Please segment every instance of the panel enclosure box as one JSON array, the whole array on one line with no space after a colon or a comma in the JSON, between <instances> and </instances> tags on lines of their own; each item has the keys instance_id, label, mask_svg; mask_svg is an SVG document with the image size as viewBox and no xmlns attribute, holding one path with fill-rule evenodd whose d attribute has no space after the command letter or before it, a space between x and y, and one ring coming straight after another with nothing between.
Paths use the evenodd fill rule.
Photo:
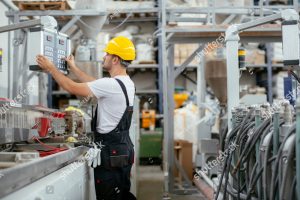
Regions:
<instances>
[{"instance_id":1,"label":"panel enclosure box","mask_svg":"<svg viewBox=\"0 0 300 200\"><path fill-rule=\"evenodd\" d=\"M70 55L70 50L71 46L69 37L65 34L60 33L55 30L44 28L33 28L29 29L28 37L27 52L27 60L30 70L35 71L42 71L38 65L36 61L36 56L39 54L46 56L63 74L68 74L68 69L66 61L63 58Z\"/></svg>"},{"instance_id":2,"label":"panel enclosure box","mask_svg":"<svg viewBox=\"0 0 300 200\"><path fill-rule=\"evenodd\" d=\"M295 68L295 69L299 69L299 58L300 54L299 41L299 28L298 21L294 20L289 20L291 21L283 21L282 24L282 37L283 57L283 62L284 66L291 66Z\"/></svg>"}]
</instances>

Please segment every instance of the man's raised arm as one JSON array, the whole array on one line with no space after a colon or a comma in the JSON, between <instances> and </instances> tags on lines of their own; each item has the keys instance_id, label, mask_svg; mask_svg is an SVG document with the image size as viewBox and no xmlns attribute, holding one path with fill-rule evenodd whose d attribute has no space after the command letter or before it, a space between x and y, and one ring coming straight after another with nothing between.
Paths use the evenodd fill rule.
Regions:
<instances>
[{"instance_id":1,"label":"man's raised arm","mask_svg":"<svg viewBox=\"0 0 300 200\"><path fill-rule=\"evenodd\" d=\"M81 82L85 83L86 82L90 82L95 80L97 79L93 77L88 75L77 67L75 64L74 56L72 55L71 55L66 58L65 59L68 64L68 65L70 69L80 81Z\"/></svg>"}]
</instances>

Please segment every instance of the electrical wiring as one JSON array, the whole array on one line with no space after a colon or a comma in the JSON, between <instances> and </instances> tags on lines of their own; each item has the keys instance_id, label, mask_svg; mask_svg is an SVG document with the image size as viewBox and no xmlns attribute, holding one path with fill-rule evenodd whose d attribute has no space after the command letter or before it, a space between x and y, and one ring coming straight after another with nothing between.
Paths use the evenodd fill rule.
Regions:
<instances>
[{"instance_id":1,"label":"electrical wiring","mask_svg":"<svg viewBox=\"0 0 300 200\"><path fill-rule=\"evenodd\" d=\"M275 196L277 192L274 192L277 190L275 189L277 185L276 182L276 178L278 181L278 175L277 171L279 163L281 157L281 153L284 145L289 136L295 132L296 125L294 123L285 137L277 153L277 159L275 161L273 170L272 175L270 190L270 199L275 199Z\"/></svg>"},{"instance_id":2,"label":"electrical wiring","mask_svg":"<svg viewBox=\"0 0 300 200\"><path fill-rule=\"evenodd\" d=\"M280 191L280 199L284 199L286 198L285 193L286 195L285 190L287 190L287 185L290 186L290 183L287 182L290 180L292 180L292 175L291 171L293 171L292 167L291 167L293 162L294 162L295 153L295 149L296 139L295 135L291 135L289 138L292 140L291 144L289 144L287 145L289 149L288 152L287 157L285 161L285 166L286 166L283 172L282 177L282 184L281 182L279 193Z\"/></svg>"},{"instance_id":3,"label":"electrical wiring","mask_svg":"<svg viewBox=\"0 0 300 200\"><path fill-rule=\"evenodd\" d=\"M290 190L289 194L289 198L287 199L292 200L297 199L295 198L295 194L296 180L296 175L293 179L293 180Z\"/></svg>"},{"instance_id":4,"label":"electrical wiring","mask_svg":"<svg viewBox=\"0 0 300 200\"><path fill-rule=\"evenodd\" d=\"M218 177L219 179L214 199L227 199L230 197L239 200L249 200L257 199L262 200L279 198L277 199L297 199L295 191L296 186L295 173L295 158L295 145L290 145L291 139L287 142L288 138L295 133L295 122L291 124L283 117L289 112L293 115L292 111L280 110L279 121L273 121L271 117L265 116L263 117L255 115L252 108L243 108L236 112L232 115L234 119L234 128L229 132L223 134L226 135L220 138L222 144L221 148L225 151L229 149L231 144L236 144L237 148L229 152L223 164ZM273 151L274 134L279 134L279 143L275 155ZM261 122L257 125L256 117L260 117ZM279 127L279 132L275 130L274 126ZM269 107L261 107L261 109L272 109ZM290 190L290 195L285 191ZM218 198L221 193L223 198ZM285 157L284 166L282 163ZM282 176L280 174L282 170Z\"/></svg>"},{"instance_id":5,"label":"electrical wiring","mask_svg":"<svg viewBox=\"0 0 300 200\"><path fill-rule=\"evenodd\" d=\"M44 151L40 150L39 153L40 151L40 156L42 157L56 153L67 150L67 148L59 148L48 145L40 141L37 137L33 136L32 139L36 140L37 142L48 149L49 150Z\"/></svg>"},{"instance_id":6,"label":"electrical wiring","mask_svg":"<svg viewBox=\"0 0 300 200\"><path fill-rule=\"evenodd\" d=\"M263 169L264 168L261 168L257 171L259 172L255 175L254 180L251 184L251 186L249 190L248 191L247 197L246 200L249 200L251 195L250 196L251 191L255 188L253 188L261 175L262 175ZM273 157L269 159L268 162L269 163L273 161L273 160L277 158L275 157Z\"/></svg>"},{"instance_id":7,"label":"electrical wiring","mask_svg":"<svg viewBox=\"0 0 300 200\"><path fill-rule=\"evenodd\" d=\"M298 83L300 83L300 79L297 75L296 73L291 70L288 72L296 79Z\"/></svg>"},{"instance_id":8,"label":"electrical wiring","mask_svg":"<svg viewBox=\"0 0 300 200\"><path fill-rule=\"evenodd\" d=\"M254 111L254 109L251 109L243 119L243 120L241 124L241 128L237 131L237 135L234 139L234 143L236 143L240 136L243 132L244 131L242 131L247 123L248 122L253 120L255 118L253 117L249 118ZM225 182L224 186L225 190L224 192L223 199L226 199L227 188L229 172L230 170L230 164L233 156L233 152L231 152L228 157L229 157L228 162L228 170L225 174Z\"/></svg>"}]
</instances>

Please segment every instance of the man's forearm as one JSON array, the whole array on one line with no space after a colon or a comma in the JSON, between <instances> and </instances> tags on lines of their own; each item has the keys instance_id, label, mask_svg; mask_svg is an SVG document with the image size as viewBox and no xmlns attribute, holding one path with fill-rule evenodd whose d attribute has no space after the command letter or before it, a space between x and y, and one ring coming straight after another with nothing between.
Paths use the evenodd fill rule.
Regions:
<instances>
[{"instance_id":1,"label":"man's forearm","mask_svg":"<svg viewBox=\"0 0 300 200\"><path fill-rule=\"evenodd\" d=\"M52 76L63 89L72 94L86 97L90 97L94 95L93 94L89 87L87 83L77 83L67 77L57 69L54 67L50 70L49 71Z\"/></svg>"},{"instance_id":2,"label":"man's forearm","mask_svg":"<svg viewBox=\"0 0 300 200\"><path fill-rule=\"evenodd\" d=\"M73 66L71 71L73 72L78 79L82 82L90 82L95 80L97 79L93 77L88 75L77 67L75 66Z\"/></svg>"},{"instance_id":3,"label":"man's forearm","mask_svg":"<svg viewBox=\"0 0 300 200\"><path fill-rule=\"evenodd\" d=\"M74 81L67 77L57 69L55 68L54 68L50 71L49 71L52 76L56 81L58 84L59 85L65 90L71 93L72 85L74 82Z\"/></svg>"}]
</instances>

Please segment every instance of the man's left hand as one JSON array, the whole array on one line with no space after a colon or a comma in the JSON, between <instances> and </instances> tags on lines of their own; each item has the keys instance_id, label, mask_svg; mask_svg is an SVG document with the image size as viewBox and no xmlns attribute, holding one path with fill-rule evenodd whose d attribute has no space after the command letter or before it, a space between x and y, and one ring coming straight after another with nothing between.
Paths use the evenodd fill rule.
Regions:
<instances>
[{"instance_id":1,"label":"man's left hand","mask_svg":"<svg viewBox=\"0 0 300 200\"><path fill-rule=\"evenodd\" d=\"M42 55L38 55L36 58L36 61L41 68L45 71L47 72L51 72L54 68L55 70L55 65L46 57Z\"/></svg>"}]
</instances>

